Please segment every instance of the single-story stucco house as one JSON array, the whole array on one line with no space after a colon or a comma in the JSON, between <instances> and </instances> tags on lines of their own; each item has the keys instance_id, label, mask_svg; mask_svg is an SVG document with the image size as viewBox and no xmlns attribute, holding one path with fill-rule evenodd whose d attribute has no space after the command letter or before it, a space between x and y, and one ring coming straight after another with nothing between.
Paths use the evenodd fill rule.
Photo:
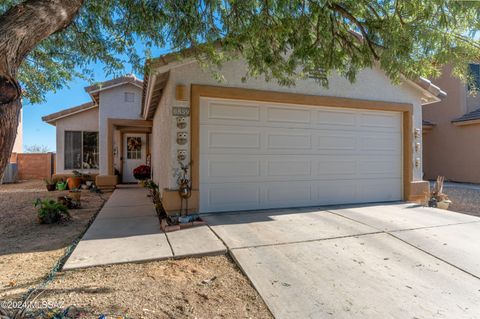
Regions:
<instances>
[{"instance_id":1,"label":"single-story stucco house","mask_svg":"<svg viewBox=\"0 0 480 319\"><path fill-rule=\"evenodd\" d=\"M445 93L425 79L415 81L405 80L394 86L382 70L375 68L362 70L353 84L339 75L331 75L329 88L322 87L312 78L297 81L295 86L285 87L259 77L241 81L247 67L243 59L229 61L220 69L225 79L220 83L193 58L178 59L171 54L149 61L150 71L142 82L133 77L127 76L86 88L93 100L89 103L44 117L44 121L57 126L57 173L67 173L74 169L98 172L97 184L101 186L133 181L131 170L142 163L151 165L153 179L162 189L163 204L168 212L179 210L180 198L176 190L180 169L179 156L184 164L191 163L190 172L193 190L188 206L198 212L212 212L353 203L407 200L417 200L424 197L429 183L422 181L422 106L439 101Z\"/></svg>"}]
</instances>

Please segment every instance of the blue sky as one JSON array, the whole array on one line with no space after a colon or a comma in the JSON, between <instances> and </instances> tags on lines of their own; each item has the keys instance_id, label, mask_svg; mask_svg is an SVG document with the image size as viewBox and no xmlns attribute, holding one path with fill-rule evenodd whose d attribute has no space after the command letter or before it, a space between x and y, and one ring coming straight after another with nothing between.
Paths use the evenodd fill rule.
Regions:
<instances>
[{"instance_id":1,"label":"blue sky","mask_svg":"<svg viewBox=\"0 0 480 319\"><path fill-rule=\"evenodd\" d=\"M55 151L56 145L55 127L42 121L41 117L67 108L79 105L83 103L91 101L90 97L83 89L92 83L80 79L76 79L68 83L69 88L65 88L56 92L49 92L45 98L46 102L39 104L23 104L23 147L25 152L25 147L35 145L48 147L49 151ZM114 76L105 76L103 69L103 64L97 63L92 66L94 73L93 82L99 82L104 81L112 78ZM152 56L156 57L169 51L168 47L159 49L152 50ZM128 64L124 66L123 74L132 73L132 66ZM135 74L136 76L141 78L141 75ZM138 47L141 51L141 43Z\"/></svg>"},{"instance_id":2,"label":"blue sky","mask_svg":"<svg viewBox=\"0 0 480 319\"><path fill-rule=\"evenodd\" d=\"M55 151L56 146L55 133L55 127L42 121L41 117L61 110L70 107L91 101L89 95L82 89L90 84L86 81L77 79L69 83L70 88L66 88L55 93L50 92L46 96L46 102L41 104L23 104L23 147L35 145L43 145L48 147L50 151ZM95 81L102 81L106 79L103 73L101 64L94 66L95 74ZM127 67L125 74L130 72Z\"/></svg>"}]
</instances>

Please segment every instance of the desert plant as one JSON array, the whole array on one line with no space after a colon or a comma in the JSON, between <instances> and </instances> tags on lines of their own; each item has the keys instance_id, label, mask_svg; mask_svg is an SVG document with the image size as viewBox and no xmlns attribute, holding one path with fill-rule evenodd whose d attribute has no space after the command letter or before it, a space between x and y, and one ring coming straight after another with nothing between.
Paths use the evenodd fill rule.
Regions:
<instances>
[{"instance_id":1,"label":"desert plant","mask_svg":"<svg viewBox=\"0 0 480 319\"><path fill-rule=\"evenodd\" d=\"M45 178L44 181L45 182L47 191L55 191L56 187L56 185L55 181L51 178Z\"/></svg>"},{"instance_id":2,"label":"desert plant","mask_svg":"<svg viewBox=\"0 0 480 319\"><path fill-rule=\"evenodd\" d=\"M50 224L68 220L70 217L67 207L63 204L55 201L51 199L42 200L38 198L34 203L34 207L38 207L38 213L37 211L38 218L41 224Z\"/></svg>"},{"instance_id":3,"label":"desert plant","mask_svg":"<svg viewBox=\"0 0 480 319\"><path fill-rule=\"evenodd\" d=\"M54 185L56 184L54 180L51 178L45 178L44 181L46 185Z\"/></svg>"},{"instance_id":4,"label":"desert plant","mask_svg":"<svg viewBox=\"0 0 480 319\"><path fill-rule=\"evenodd\" d=\"M83 177L83 173L81 173L81 172L77 170L73 170L72 172L74 175L74 177Z\"/></svg>"},{"instance_id":5,"label":"desert plant","mask_svg":"<svg viewBox=\"0 0 480 319\"><path fill-rule=\"evenodd\" d=\"M438 176L433 188L432 189L430 193L430 196L428 204L431 207L438 207L439 202L440 203L447 204L446 207L448 207L448 206L451 202L447 195L443 192L443 187L445 179L445 177L443 176ZM443 208L446 205L442 205Z\"/></svg>"},{"instance_id":6,"label":"desert plant","mask_svg":"<svg viewBox=\"0 0 480 319\"><path fill-rule=\"evenodd\" d=\"M69 195L72 199L76 201L80 201L81 197L81 190L78 188L74 188L70 190L69 191Z\"/></svg>"}]
</instances>

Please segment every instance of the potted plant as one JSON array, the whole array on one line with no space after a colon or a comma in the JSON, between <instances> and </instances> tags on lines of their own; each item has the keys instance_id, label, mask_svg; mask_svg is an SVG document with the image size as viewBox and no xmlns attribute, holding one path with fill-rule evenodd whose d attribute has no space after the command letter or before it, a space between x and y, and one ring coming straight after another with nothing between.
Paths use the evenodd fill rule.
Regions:
<instances>
[{"instance_id":1,"label":"potted plant","mask_svg":"<svg viewBox=\"0 0 480 319\"><path fill-rule=\"evenodd\" d=\"M76 201L80 201L81 197L81 190L77 188L74 188L69 190L69 195L72 199Z\"/></svg>"},{"instance_id":2,"label":"potted plant","mask_svg":"<svg viewBox=\"0 0 480 319\"><path fill-rule=\"evenodd\" d=\"M438 176L433 188L430 194L430 198L427 204L431 207L435 207L441 209L447 210L452 202L444 192L443 194L443 188L445 177L443 176Z\"/></svg>"},{"instance_id":3,"label":"potted plant","mask_svg":"<svg viewBox=\"0 0 480 319\"><path fill-rule=\"evenodd\" d=\"M141 165L139 166L133 170L133 174L135 178L136 179L140 181L140 184L144 185L145 181L150 178L151 174L151 170L150 166L146 165Z\"/></svg>"},{"instance_id":4,"label":"potted plant","mask_svg":"<svg viewBox=\"0 0 480 319\"><path fill-rule=\"evenodd\" d=\"M46 178L45 180L44 178L44 183L45 181L47 191L55 191L56 189L56 184L54 180L50 178Z\"/></svg>"},{"instance_id":5,"label":"potted plant","mask_svg":"<svg viewBox=\"0 0 480 319\"><path fill-rule=\"evenodd\" d=\"M56 223L70 219L70 215L66 206L51 199L44 200L38 199L34 202L34 206L38 208L37 216L41 224L49 224Z\"/></svg>"},{"instance_id":6,"label":"potted plant","mask_svg":"<svg viewBox=\"0 0 480 319\"><path fill-rule=\"evenodd\" d=\"M74 174L74 176L67 179L68 187L70 190L77 189L80 187L82 180L82 173L81 173L78 171L74 170L72 173Z\"/></svg>"},{"instance_id":7,"label":"potted plant","mask_svg":"<svg viewBox=\"0 0 480 319\"><path fill-rule=\"evenodd\" d=\"M67 182L65 182L62 180L61 180L56 183L56 189L61 191L66 190L67 186Z\"/></svg>"}]
</instances>

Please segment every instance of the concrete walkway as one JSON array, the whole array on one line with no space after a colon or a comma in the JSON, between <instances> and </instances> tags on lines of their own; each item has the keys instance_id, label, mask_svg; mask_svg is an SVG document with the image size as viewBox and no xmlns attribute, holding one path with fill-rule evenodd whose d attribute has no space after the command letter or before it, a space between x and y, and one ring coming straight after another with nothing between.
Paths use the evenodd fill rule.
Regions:
<instances>
[{"instance_id":1,"label":"concrete walkway","mask_svg":"<svg viewBox=\"0 0 480 319\"><path fill-rule=\"evenodd\" d=\"M347 318L364 319L382 318L477 318L480 312L480 219L476 217L408 204L379 204L363 206L278 210L258 212L245 212L210 215L205 218L215 233L220 236L230 250L233 257L252 282L276 318Z\"/></svg>"},{"instance_id":2,"label":"concrete walkway","mask_svg":"<svg viewBox=\"0 0 480 319\"><path fill-rule=\"evenodd\" d=\"M227 250L222 243L211 231L208 227L204 226L172 232L167 234L161 232L158 218L151 200L147 195L146 189L133 185L122 185L115 190L64 266L64 270L110 264L156 260L193 256L224 254Z\"/></svg>"}]
</instances>

